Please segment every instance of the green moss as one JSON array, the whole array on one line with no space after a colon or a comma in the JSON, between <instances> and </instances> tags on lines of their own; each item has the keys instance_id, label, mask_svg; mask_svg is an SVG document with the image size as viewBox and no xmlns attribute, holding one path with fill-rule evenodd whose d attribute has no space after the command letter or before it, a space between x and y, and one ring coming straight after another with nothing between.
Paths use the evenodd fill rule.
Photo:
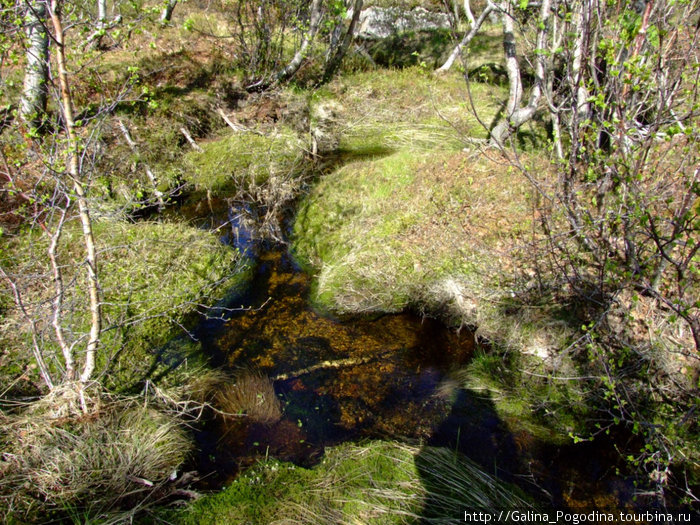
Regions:
<instances>
[{"instance_id":1,"label":"green moss","mask_svg":"<svg viewBox=\"0 0 700 525\"><path fill-rule=\"evenodd\" d=\"M418 300L431 285L450 276L482 280L476 287L491 286L504 276L492 271L482 258L508 235L516 235L526 222L527 204L522 183L514 184L493 178L488 165L482 161L469 164L462 153L420 154L402 151L382 159L353 163L326 177L302 204L294 225L294 252L303 263L316 270L315 299L321 307L343 313L366 311L397 311ZM494 217L465 217L465 210L479 211L492 206L501 207ZM465 222L474 222L478 239L465 237ZM467 180L480 186L478 195L470 191Z\"/></svg>"},{"instance_id":2,"label":"green moss","mask_svg":"<svg viewBox=\"0 0 700 525\"><path fill-rule=\"evenodd\" d=\"M464 508L492 506L502 508L509 505L524 508L528 505L517 489L496 481L463 456L444 449L418 448L393 442L372 441L359 444L345 444L328 449L321 463L309 471L273 460L261 463L238 478L228 487L219 493L200 499L184 511L172 512L163 517L172 523L189 524L209 523L266 524L283 520L287 522L316 524L355 523L390 524L417 523L426 510L425 503L431 501L430 516L445 522L461 514Z\"/></svg>"},{"instance_id":3,"label":"green moss","mask_svg":"<svg viewBox=\"0 0 700 525\"><path fill-rule=\"evenodd\" d=\"M409 67L404 69L367 71L340 77L324 88L322 92L311 99L312 115L315 106L333 101L336 106L332 124L333 132L338 135L338 150L358 154L383 153L388 150L409 149L440 149L455 150L464 148L464 137L486 137L486 131L476 118L468 101L470 96L478 110L480 119L488 124L493 120L507 94L503 89L476 83L469 92L462 76L455 72L437 76L425 67Z\"/></svg>"},{"instance_id":4,"label":"green moss","mask_svg":"<svg viewBox=\"0 0 700 525\"><path fill-rule=\"evenodd\" d=\"M356 517L362 519L382 498L368 498L365 493L385 486L389 497L391 491L413 501L412 510L418 510L415 504L421 501L416 493L411 493L410 488L418 477L413 465L413 455L410 449L393 444L380 442L371 442L361 446L347 444L328 449L322 463L310 470L274 460L264 461L242 475L221 492L201 499L184 511L170 514L166 519L184 525L201 523L266 524L282 519L293 520L302 523L335 523L339 519L346 522ZM371 523L403 523L400 513ZM387 498L384 503L391 507L392 502ZM394 509L399 511L399 504L393 504Z\"/></svg>"},{"instance_id":5,"label":"green moss","mask_svg":"<svg viewBox=\"0 0 700 525\"><path fill-rule=\"evenodd\" d=\"M493 403L499 416L514 432L524 430L541 441L562 444L570 443L570 433L578 434L583 431L590 415L585 403L584 387L581 383L573 381L557 381L542 367L542 363L529 356L494 347L489 350L481 350L476 353L467 368L455 374L466 388L488 397Z\"/></svg>"},{"instance_id":6,"label":"green moss","mask_svg":"<svg viewBox=\"0 0 700 525\"><path fill-rule=\"evenodd\" d=\"M98 357L98 372L105 373L104 382L109 388L121 390L129 388L140 380L162 376L185 359L196 362L199 345L187 339L173 339L183 333L181 326L190 324L201 305L216 303L231 289L242 286L249 275L249 270L238 252L221 244L214 234L183 225L142 222L133 224L109 221L95 221L94 232L98 247L98 272L102 297L103 329ZM75 338L88 332L89 322L86 293L82 284L85 277L77 263L83 260L82 234L77 223L69 223L62 237L59 255L65 288L63 319L66 333ZM26 234L12 241L10 249L14 268L48 274L48 262L45 255L47 237L37 234ZM21 333L11 337L14 354L20 355L29 342ZM38 285L25 300L32 301L46 299L52 288L41 289ZM44 351L48 355L59 350L47 342ZM53 340L48 331L47 341Z\"/></svg>"},{"instance_id":7,"label":"green moss","mask_svg":"<svg viewBox=\"0 0 700 525\"><path fill-rule=\"evenodd\" d=\"M303 142L291 131L283 131L271 137L250 133L236 133L225 138L202 145L203 153L192 152L185 156L183 178L197 189L210 191L214 194L225 194L234 190L247 189L253 185L263 184L271 177L293 176L301 171L304 154Z\"/></svg>"}]
</instances>

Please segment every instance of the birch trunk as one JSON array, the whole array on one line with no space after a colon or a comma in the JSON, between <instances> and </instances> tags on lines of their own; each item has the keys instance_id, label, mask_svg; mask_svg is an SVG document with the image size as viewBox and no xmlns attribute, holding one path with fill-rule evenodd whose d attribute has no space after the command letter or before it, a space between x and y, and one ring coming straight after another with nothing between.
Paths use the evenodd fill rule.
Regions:
<instances>
[{"instance_id":1,"label":"birch trunk","mask_svg":"<svg viewBox=\"0 0 700 525\"><path fill-rule=\"evenodd\" d=\"M455 47L446 61L437 71L439 73L445 72L449 70L460 55L462 51L476 35L487 17L494 9L494 5L490 1L480 16L479 19L472 23L470 31L466 33L464 37Z\"/></svg>"},{"instance_id":2,"label":"birch trunk","mask_svg":"<svg viewBox=\"0 0 700 525\"><path fill-rule=\"evenodd\" d=\"M98 14L98 21L99 27L103 27L106 25L107 17L107 9L106 0L97 0Z\"/></svg>"},{"instance_id":3,"label":"birch trunk","mask_svg":"<svg viewBox=\"0 0 700 525\"><path fill-rule=\"evenodd\" d=\"M277 74L277 81L281 82L289 78L297 72L308 52L308 48L315 37L318 31L320 25L322 0L313 0L311 7L309 30L306 34L298 51L288 65L281 71Z\"/></svg>"},{"instance_id":4,"label":"birch trunk","mask_svg":"<svg viewBox=\"0 0 700 525\"><path fill-rule=\"evenodd\" d=\"M85 359L80 378L80 383L85 383L90 380L94 371L96 352L99 345L101 330L101 308L99 296L99 286L96 248L86 193L81 179L79 155L80 149L79 140L75 131L75 121L65 56L65 49L64 32L61 19L61 0L51 0L49 12L53 26L57 52L57 60L59 83L61 94L61 110L64 120L65 130L68 141L68 175L73 185L81 222L86 253L86 263L88 276L87 283L91 321L89 336L86 347Z\"/></svg>"},{"instance_id":5,"label":"birch trunk","mask_svg":"<svg viewBox=\"0 0 700 525\"><path fill-rule=\"evenodd\" d=\"M464 0L463 4L463 8L465 13L465 15L470 25L470 26L474 26L476 22L470 6L470 0Z\"/></svg>"},{"instance_id":6,"label":"birch trunk","mask_svg":"<svg viewBox=\"0 0 700 525\"><path fill-rule=\"evenodd\" d=\"M175 8L177 4L177 0L169 0L161 13L160 20L163 23L167 23L171 21L172 15Z\"/></svg>"},{"instance_id":7,"label":"birch trunk","mask_svg":"<svg viewBox=\"0 0 700 525\"><path fill-rule=\"evenodd\" d=\"M37 0L28 6L27 11L28 24L26 30L28 45L26 56L26 61L23 90L19 111L21 119L32 128L38 127L46 111L47 97L48 67L48 36L45 25L46 10L44 2Z\"/></svg>"},{"instance_id":8,"label":"birch trunk","mask_svg":"<svg viewBox=\"0 0 700 525\"><path fill-rule=\"evenodd\" d=\"M580 121L585 120L589 114L588 92L584 84L582 73L583 50L589 46L587 40L591 32L583 29L589 25L589 17L591 16L592 0L585 0L575 9L572 21L573 29L577 34L574 45L573 58L571 72L571 84L576 87L576 109L575 113Z\"/></svg>"},{"instance_id":9,"label":"birch trunk","mask_svg":"<svg viewBox=\"0 0 700 525\"><path fill-rule=\"evenodd\" d=\"M540 12L535 53L536 58L535 67L535 81L527 106L521 107L523 92L522 80L516 53L516 44L513 19L512 4L508 1L503 12L504 50L509 81L509 97L506 109L506 117L498 123L491 133L491 142L501 148L507 137L535 115L545 84L545 78L547 71L546 45L551 7L551 0L541 0Z\"/></svg>"},{"instance_id":10,"label":"birch trunk","mask_svg":"<svg viewBox=\"0 0 700 525\"><path fill-rule=\"evenodd\" d=\"M348 49L354 38L355 29L363 6L363 0L354 0L353 13L348 29L342 40L333 54L328 61L324 72L323 81L324 83L330 81L342 62L343 59L346 54Z\"/></svg>"}]
</instances>

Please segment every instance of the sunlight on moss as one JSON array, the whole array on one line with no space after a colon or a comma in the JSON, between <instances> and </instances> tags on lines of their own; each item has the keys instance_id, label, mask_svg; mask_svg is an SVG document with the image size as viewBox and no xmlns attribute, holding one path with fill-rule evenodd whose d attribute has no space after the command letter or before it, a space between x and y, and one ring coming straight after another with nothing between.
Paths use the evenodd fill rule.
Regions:
<instances>
[{"instance_id":1,"label":"sunlight on moss","mask_svg":"<svg viewBox=\"0 0 700 525\"><path fill-rule=\"evenodd\" d=\"M184 178L197 189L223 195L234 190L245 189L254 184L263 184L272 176L293 176L301 171L304 158L304 145L294 133L289 131L284 131L269 137L251 133L237 133L213 142L202 144L203 153L194 152L187 154L184 160L185 166Z\"/></svg>"},{"instance_id":2,"label":"sunlight on moss","mask_svg":"<svg viewBox=\"0 0 700 525\"><path fill-rule=\"evenodd\" d=\"M238 478L222 492L200 499L185 511L166 513L163 518L185 524L223 522L235 524L251 523L260 525L278 522L321 525L341 523L403 524L415 523L423 517L430 517L433 524L453 523L456 516L461 516L465 508L527 508L529 503L519 490L492 477L462 455L449 450L426 447L421 448L390 441L370 441L358 444L344 444L328 449L321 464L309 470L273 460L262 462Z\"/></svg>"}]
</instances>

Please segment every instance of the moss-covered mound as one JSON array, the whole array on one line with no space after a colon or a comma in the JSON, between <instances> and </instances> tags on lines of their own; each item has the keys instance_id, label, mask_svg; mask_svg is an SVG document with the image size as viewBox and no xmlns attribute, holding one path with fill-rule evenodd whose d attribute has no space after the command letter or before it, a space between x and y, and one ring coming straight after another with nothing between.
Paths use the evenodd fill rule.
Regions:
<instances>
[{"instance_id":1,"label":"moss-covered mound","mask_svg":"<svg viewBox=\"0 0 700 525\"><path fill-rule=\"evenodd\" d=\"M102 298L103 330L98 358L98 371L110 371L104 378L107 386L114 388L127 388L136 382L163 371L171 365L158 357L164 344L184 332L181 327L192 320L191 316L205 305L214 303L246 279L247 268L238 251L222 245L214 234L180 224L99 221L94 224L98 252L98 273ZM58 252L59 262L62 266L65 291L62 314L64 329L68 336L77 340L89 330L89 315L84 285L82 233L77 223L69 223L65 229ZM47 236L36 233L28 233L9 241L6 255L12 271L23 276L20 285L27 290L24 301L46 311L46 318L50 319L53 287L44 288L32 282L32 275L47 275L50 270L46 254ZM9 307L3 336L6 347L2 371L11 375L23 369L29 357L25 344L31 344L27 326L16 308ZM47 356L56 351L51 326L38 325L39 336ZM191 353L196 345L182 340L169 354Z\"/></svg>"},{"instance_id":2,"label":"moss-covered mound","mask_svg":"<svg viewBox=\"0 0 700 525\"><path fill-rule=\"evenodd\" d=\"M293 178L303 171L304 144L293 131L283 130L273 135L267 136L249 132L234 133L222 139L202 144L203 152L192 152L185 156L183 177L186 182L192 184L195 189L208 191L215 195L225 195L265 184L274 178L279 179Z\"/></svg>"},{"instance_id":3,"label":"moss-covered mound","mask_svg":"<svg viewBox=\"0 0 700 525\"><path fill-rule=\"evenodd\" d=\"M385 158L353 163L324 178L301 206L294 227L294 248L297 258L316 273L313 299L319 307L336 313L393 312L412 306L447 313L458 323L476 326L488 339L527 346L548 344L534 316L517 308L510 294L519 270L519 248L531 230L531 187L519 176L509 174L506 166L479 154L461 152L424 154L402 151Z\"/></svg>"},{"instance_id":4,"label":"moss-covered mound","mask_svg":"<svg viewBox=\"0 0 700 525\"><path fill-rule=\"evenodd\" d=\"M473 99L475 107L479 107L479 118L488 125L496 115L506 93L498 87L473 84L469 92L462 76L455 72L437 76L419 66L397 70L384 70L363 72L339 78L324 88L316 92L311 101L312 116L318 106L333 104L333 115L329 122L324 123L338 136L338 148L342 151L358 154L379 152L404 148L419 149L460 149L465 146L464 137L486 137L486 131L473 113L469 98Z\"/></svg>"},{"instance_id":5,"label":"moss-covered mound","mask_svg":"<svg viewBox=\"0 0 700 525\"><path fill-rule=\"evenodd\" d=\"M272 460L261 463L238 478L222 492L200 499L186 510L166 517L170 521L184 524L207 523L256 524L283 523L325 524L348 523L394 524L415 523L422 518L430 518L432 523L452 523L468 508L527 508L528 503L519 490L492 477L462 455L445 449L417 448L394 442L371 441L361 444L345 444L327 450L322 463L309 470Z\"/></svg>"}]
</instances>

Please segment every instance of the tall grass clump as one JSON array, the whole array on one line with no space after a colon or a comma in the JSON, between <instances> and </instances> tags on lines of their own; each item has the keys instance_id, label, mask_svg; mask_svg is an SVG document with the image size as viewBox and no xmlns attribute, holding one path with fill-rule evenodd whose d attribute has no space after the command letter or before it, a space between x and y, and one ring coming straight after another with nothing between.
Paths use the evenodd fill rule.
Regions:
<instances>
[{"instance_id":1,"label":"tall grass clump","mask_svg":"<svg viewBox=\"0 0 700 525\"><path fill-rule=\"evenodd\" d=\"M226 416L246 416L252 421L263 423L274 423L282 419L282 409L280 400L276 396L272 382L269 378L258 372L248 371L238 372L231 382L224 383L215 397L214 405Z\"/></svg>"},{"instance_id":2,"label":"tall grass clump","mask_svg":"<svg viewBox=\"0 0 700 525\"><path fill-rule=\"evenodd\" d=\"M91 394L90 409L86 414L72 409L61 394L62 389L57 389L48 396L30 405L18 414L3 417L3 429L5 450L0 461L0 512L15 519L33 521L53 516L59 518L69 512L96 518L134 506L171 478L191 450L191 443L177 416L149 407L138 401L113 398L104 394ZM68 385L64 392L76 391Z\"/></svg>"},{"instance_id":3,"label":"tall grass clump","mask_svg":"<svg viewBox=\"0 0 700 525\"><path fill-rule=\"evenodd\" d=\"M503 482L486 472L478 465L460 453L445 448L425 447L416 458L416 465L421 477L425 493L425 503L422 514L423 523L445 524L450 523L460 523L465 509L489 510L494 509L525 509L531 507L531 503L521 490L514 486Z\"/></svg>"},{"instance_id":4,"label":"tall grass clump","mask_svg":"<svg viewBox=\"0 0 700 525\"><path fill-rule=\"evenodd\" d=\"M228 196L233 192L263 185L272 179L291 178L301 172L305 149L305 144L291 131L284 130L272 136L263 136L251 132L234 134L202 145L203 153L194 152L186 155L184 161L185 171L184 180L193 185L195 189Z\"/></svg>"}]
</instances>

